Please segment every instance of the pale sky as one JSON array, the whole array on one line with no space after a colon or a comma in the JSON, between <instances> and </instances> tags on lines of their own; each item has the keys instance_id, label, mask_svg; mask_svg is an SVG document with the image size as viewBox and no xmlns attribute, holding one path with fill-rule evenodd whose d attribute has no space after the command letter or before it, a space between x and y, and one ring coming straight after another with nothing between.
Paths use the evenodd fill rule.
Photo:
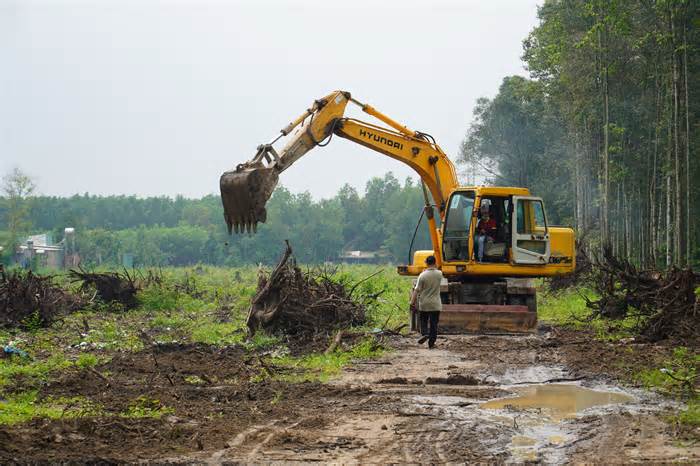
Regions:
<instances>
[{"instance_id":1,"label":"pale sky","mask_svg":"<svg viewBox=\"0 0 700 466\"><path fill-rule=\"evenodd\" d=\"M542 0L404 0L186 1L120 0L67 1L0 0L0 176L16 166L35 178L40 194L69 195L76 193L198 196L217 192L220 173L252 157L258 144L267 142L316 99L336 89L344 89L411 128L432 134L449 156L456 158L477 98L494 96L504 75L527 75L520 60L523 39L536 23L536 6ZM294 192L310 191L315 198L331 197L346 182L362 191L368 179L392 171L401 179L415 174L403 164L336 137L329 146L313 150L281 175L281 183ZM372 118L354 110L349 115L373 122Z\"/></svg>"}]
</instances>

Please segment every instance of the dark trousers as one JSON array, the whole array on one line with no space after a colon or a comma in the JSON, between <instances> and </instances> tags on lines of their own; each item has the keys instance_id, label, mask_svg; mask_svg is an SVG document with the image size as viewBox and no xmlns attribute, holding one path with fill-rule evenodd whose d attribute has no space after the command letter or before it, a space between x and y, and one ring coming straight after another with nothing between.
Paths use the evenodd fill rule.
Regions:
<instances>
[{"instance_id":1,"label":"dark trousers","mask_svg":"<svg viewBox=\"0 0 700 466\"><path fill-rule=\"evenodd\" d=\"M438 324L440 312L438 311L434 311L428 312L420 311L419 313L421 334L428 337L429 346L433 346L436 341L437 337L438 329Z\"/></svg>"}]
</instances>

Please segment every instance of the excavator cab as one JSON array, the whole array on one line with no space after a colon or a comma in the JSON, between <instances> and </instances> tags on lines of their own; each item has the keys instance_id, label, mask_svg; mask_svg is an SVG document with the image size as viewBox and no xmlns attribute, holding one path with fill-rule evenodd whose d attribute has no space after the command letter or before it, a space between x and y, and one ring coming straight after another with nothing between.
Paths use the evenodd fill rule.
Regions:
<instances>
[{"instance_id":1,"label":"excavator cab","mask_svg":"<svg viewBox=\"0 0 700 466\"><path fill-rule=\"evenodd\" d=\"M441 293L444 308L441 317L441 331L456 333L523 333L535 331L537 322L536 290L532 278L570 273L573 269L574 234L570 228L548 226L542 198L531 196L527 188L497 187L460 188L453 192L448 202L442 227L442 269L445 279ZM399 267L399 274L414 275L421 271L426 257L434 251L415 251L412 265ZM495 225L495 231L491 231L488 241L478 242L480 222L487 214ZM412 327L417 329L417 316L411 316ZM485 248L479 260L478 251L480 244Z\"/></svg>"}]
</instances>

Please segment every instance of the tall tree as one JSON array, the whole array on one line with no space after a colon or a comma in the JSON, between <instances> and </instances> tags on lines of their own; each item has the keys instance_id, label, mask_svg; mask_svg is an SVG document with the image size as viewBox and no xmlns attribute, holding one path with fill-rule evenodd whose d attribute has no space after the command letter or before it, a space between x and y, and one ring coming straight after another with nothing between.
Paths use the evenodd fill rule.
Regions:
<instances>
[{"instance_id":1,"label":"tall tree","mask_svg":"<svg viewBox=\"0 0 700 466\"><path fill-rule=\"evenodd\" d=\"M14 251L19 241L20 234L29 231L31 227L31 221L29 216L30 208L30 198L34 192L35 188L35 184L30 176L21 171L19 168L15 167L11 172L2 177L2 192L4 193L5 215L5 220L9 234L9 240L7 246L9 251Z\"/></svg>"}]
</instances>

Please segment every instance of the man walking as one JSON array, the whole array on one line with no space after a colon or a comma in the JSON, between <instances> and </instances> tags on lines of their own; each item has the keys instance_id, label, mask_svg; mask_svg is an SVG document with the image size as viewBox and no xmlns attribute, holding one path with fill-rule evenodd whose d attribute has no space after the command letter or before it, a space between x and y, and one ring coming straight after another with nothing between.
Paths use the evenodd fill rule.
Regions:
<instances>
[{"instance_id":1,"label":"man walking","mask_svg":"<svg viewBox=\"0 0 700 466\"><path fill-rule=\"evenodd\" d=\"M420 322L421 337L417 342L422 345L427 339L430 349L434 348L437 337L437 330L440 311L442 310L442 304L440 296L440 287L443 276L441 271L436 268L436 258L432 255L426 258L426 264L428 268L419 275L415 288L413 289L410 304L412 309L416 309L416 301L418 301L418 306Z\"/></svg>"}]
</instances>

